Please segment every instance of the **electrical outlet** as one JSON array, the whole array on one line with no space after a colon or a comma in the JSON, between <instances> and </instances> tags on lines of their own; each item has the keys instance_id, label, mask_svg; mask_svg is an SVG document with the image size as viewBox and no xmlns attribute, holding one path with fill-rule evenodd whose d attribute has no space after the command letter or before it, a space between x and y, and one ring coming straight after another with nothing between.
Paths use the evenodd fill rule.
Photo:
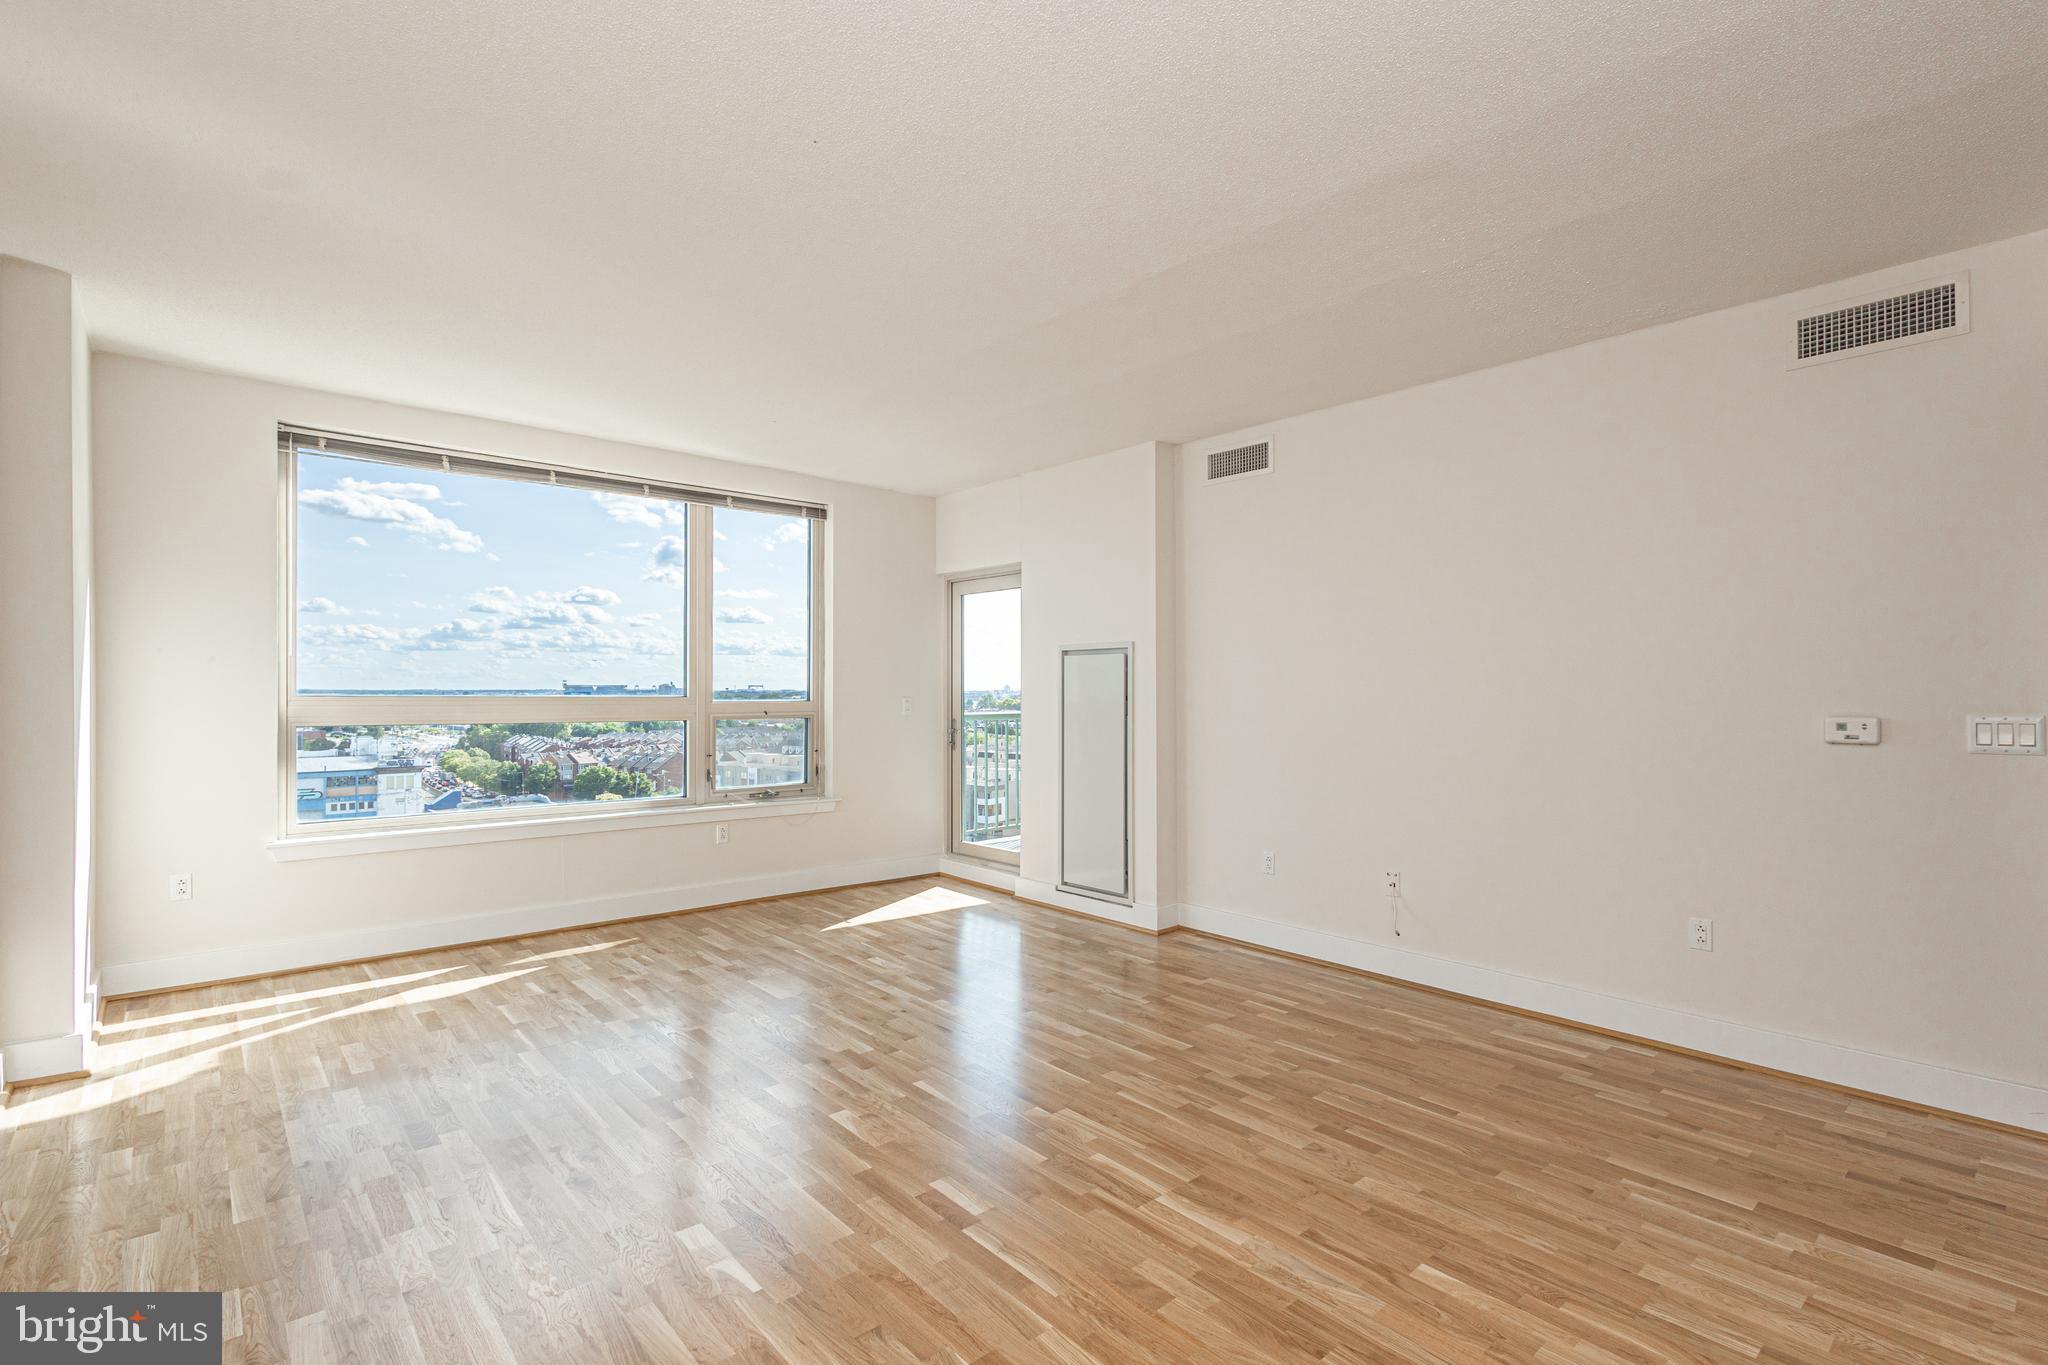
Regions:
<instances>
[{"instance_id":1,"label":"electrical outlet","mask_svg":"<svg viewBox=\"0 0 2048 1365\"><path fill-rule=\"evenodd\" d=\"M714 843L720 845L728 844L730 840L730 826L726 823L717 823L714 828Z\"/></svg>"},{"instance_id":2,"label":"electrical outlet","mask_svg":"<svg viewBox=\"0 0 2048 1365\"><path fill-rule=\"evenodd\" d=\"M1277 872L1276 854L1269 850L1263 853L1261 870L1263 875L1274 876Z\"/></svg>"},{"instance_id":3,"label":"electrical outlet","mask_svg":"<svg viewBox=\"0 0 2048 1365\"><path fill-rule=\"evenodd\" d=\"M190 873L177 873L169 877L169 898L173 901L188 901L192 899L192 878Z\"/></svg>"},{"instance_id":4,"label":"electrical outlet","mask_svg":"<svg viewBox=\"0 0 2048 1365\"><path fill-rule=\"evenodd\" d=\"M900 705L901 714L906 716L912 714L912 698L906 696L901 698Z\"/></svg>"},{"instance_id":5,"label":"electrical outlet","mask_svg":"<svg viewBox=\"0 0 2048 1365\"><path fill-rule=\"evenodd\" d=\"M1713 948L1713 923L1711 919L1699 917L1690 917L1687 922L1687 946L1694 950L1711 952Z\"/></svg>"},{"instance_id":6,"label":"electrical outlet","mask_svg":"<svg viewBox=\"0 0 2048 1365\"><path fill-rule=\"evenodd\" d=\"M1402 895L1402 874L1398 871L1389 871L1384 874L1384 895L1390 899L1400 899Z\"/></svg>"}]
</instances>

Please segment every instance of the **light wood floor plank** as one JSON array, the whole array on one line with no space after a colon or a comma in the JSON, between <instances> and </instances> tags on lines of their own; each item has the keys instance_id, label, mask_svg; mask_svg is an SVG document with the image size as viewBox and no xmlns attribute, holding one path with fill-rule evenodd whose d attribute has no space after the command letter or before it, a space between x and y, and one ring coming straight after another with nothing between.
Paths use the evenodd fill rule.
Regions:
<instances>
[{"instance_id":1,"label":"light wood floor plank","mask_svg":"<svg viewBox=\"0 0 2048 1365\"><path fill-rule=\"evenodd\" d=\"M10 1289L224 1289L228 1359L558 1365L562 1362L1058 1362L2048 1361L2048 1144L1189 936L1150 938L934 880L855 889L109 1003L92 1080L19 1091L0 1114L0 1283Z\"/></svg>"}]
</instances>

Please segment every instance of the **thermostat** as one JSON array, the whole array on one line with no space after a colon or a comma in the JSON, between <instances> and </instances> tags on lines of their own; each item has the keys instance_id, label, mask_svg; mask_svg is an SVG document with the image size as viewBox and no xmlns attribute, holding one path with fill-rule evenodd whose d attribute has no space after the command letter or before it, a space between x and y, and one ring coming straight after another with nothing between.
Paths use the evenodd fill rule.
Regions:
<instances>
[{"instance_id":1,"label":"thermostat","mask_svg":"<svg viewBox=\"0 0 2048 1365\"><path fill-rule=\"evenodd\" d=\"M1826 742L1832 744L1876 745L1881 741L1881 728L1879 719L1875 717L1830 717L1826 719L1824 735Z\"/></svg>"}]
</instances>

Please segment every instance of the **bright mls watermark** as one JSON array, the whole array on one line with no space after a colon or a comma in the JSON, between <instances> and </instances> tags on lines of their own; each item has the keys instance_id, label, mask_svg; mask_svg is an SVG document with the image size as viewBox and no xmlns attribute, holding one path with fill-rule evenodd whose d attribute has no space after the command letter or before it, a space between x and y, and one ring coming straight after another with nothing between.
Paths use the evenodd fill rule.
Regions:
<instances>
[{"instance_id":1,"label":"bright mls watermark","mask_svg":"<svg viewBox=\"0 0 2048 1365\"><path fill-rule=\"evenodd\" d=\"M222 1359L222 1296L218 1293L0 1293L0 1360L26 1364L84 1359L116 1362L154 1362L159 1365L217 1365Z\"/></svg>"}]
</instances>

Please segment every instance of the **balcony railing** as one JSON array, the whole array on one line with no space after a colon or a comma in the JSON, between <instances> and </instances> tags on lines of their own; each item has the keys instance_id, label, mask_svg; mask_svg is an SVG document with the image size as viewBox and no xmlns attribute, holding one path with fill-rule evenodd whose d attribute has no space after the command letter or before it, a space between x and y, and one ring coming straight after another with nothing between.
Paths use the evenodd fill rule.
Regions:
<instances>
[{"instance_id":1,"label":"balcony railing","mask_svg":"<svg viewBox=\"0 0 2048 1365\"><path fill-rule=\"evenodd\" d=\"M1016 840L1021 834L1020 776L1021 758L1021 713L1013 711L969 711L963 715L958 751L962 781L961 821L964 843L993 844Z\"/></svg>"}]
</instances>

